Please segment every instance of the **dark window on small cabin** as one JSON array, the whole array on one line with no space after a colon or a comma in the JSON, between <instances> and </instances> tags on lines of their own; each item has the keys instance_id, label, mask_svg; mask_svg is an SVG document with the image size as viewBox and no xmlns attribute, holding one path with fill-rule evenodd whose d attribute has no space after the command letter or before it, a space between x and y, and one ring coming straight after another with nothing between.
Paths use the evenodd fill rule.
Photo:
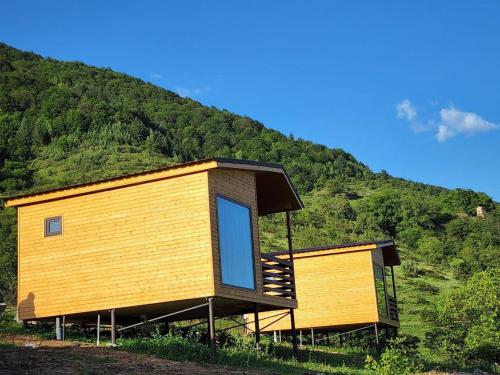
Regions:
<instances>
[{"instance_id":1,"label":"dark window on small cabin","mask_svg":"<svg viewBox=\"0 0 500 375\"><path fill-rule=\"evenodd\" d=\"M46 218L45 221L45 237L58 235L62 234L62 217L58 217Z\"/></svg>"},{"instance_id":2,"label":"dark window on small cabin","mask_svg":"<svg viewBox=\"0 0 500 375\"><path fill-rule=\"evenodd\" d=\"M378 309L379 311L379 315L384 316L388 316L387 300L386 293L386 288L384 268L380 265L376 263L374 263L375 282L377 302Z\"/></svg>"},{"instance_id":3,"label":"dark window on small cabin","mask_svg":"<svg viewBox=\"0 0 500 375\"><path fill-rule=\"evenodd\" d=\"M220 258L222 281L223 284L250 289L255 289L254 254L253 247L253 241L252 224L250 207L219 196L217 198L217 206Z\"/></svg>"},{"instance_id":4,"label":"dark window on small cabin","mask_svg":"<svg viewBox=\"0 0 500 375\"><path fill-rule=\"evenodd\" d=\"M392 273L390 272L394 272L389 268L391 267L384 267L386 284L386 292L388 297L394 297L394 294L395 286L393 283Z\"/></svg>"}]
</instances>

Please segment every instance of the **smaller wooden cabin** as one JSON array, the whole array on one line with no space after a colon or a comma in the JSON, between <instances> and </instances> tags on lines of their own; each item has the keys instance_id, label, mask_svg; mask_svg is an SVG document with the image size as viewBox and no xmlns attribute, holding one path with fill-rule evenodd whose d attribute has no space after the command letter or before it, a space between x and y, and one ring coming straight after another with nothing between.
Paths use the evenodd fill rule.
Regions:
<instances>
[{"instance_id":1,"label":"smaller wooden cabin","mask_svg":"<svg viewBox=\"0 0 500 375\"><path fill-rule=\"evenodd\" d=\"M347 331L367 326L390 327L399 328L399 323L393 267L401 263L394 241L390 240L376 242L360 243L304 249L293 251L296 292L299 305L295 312L295 325L298 330L333 331ZM261 332L290 331L290 322L286 319L281 319L272 324L273 317L277 312L260 314ZM285 255L285 251L262 255L264 257L278 258Z\"/></svg>"},{"instance_id":2,"label":"smaller wooden cabin","mask_svg":"<svg viewBox=\"0 0 500 375\"><path fill-rule=\"evenodd\" d=\"M277 164L218 158L214 158L101 181L15 197L6 200L6 206L18 208L18 320L56 320L63 315L67 321L94 322L102 314L112 325L157 318L161 314L169 316L169 320L200 318L229 315L248 312L295 308L297 304L293 291L293 282L287 284L267 280L263 275L270 270L278 270L287 279L290 261L275 268L260 258L258 216L282 212L301 209L303 205L283 167Z\"/></svg>"}]
</instances>

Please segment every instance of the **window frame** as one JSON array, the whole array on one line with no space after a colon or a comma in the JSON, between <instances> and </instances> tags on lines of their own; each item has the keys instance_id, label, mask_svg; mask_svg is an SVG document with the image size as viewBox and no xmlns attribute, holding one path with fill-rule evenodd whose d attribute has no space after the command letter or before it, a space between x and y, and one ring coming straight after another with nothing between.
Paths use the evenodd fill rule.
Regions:
<instances>
[{"instance_id":1,"label":"window frame","mask_svg":"<svg viewBox=\"0 0 500 375\"><path fill-rule=\"evenodd\" d=\"M256 261L255 252L253 220L253 214L251 205L246 204L232 198L226 196L222 194L216 193L215 205L217 222L216 221L217 229L218 243L219 273L221 286L225 287L238 289L241 290L257 292ZM235 285L225 283L223 279L223 272L221 248L221 242L219 213L218 198L220 198L243 207L247 208L249 213L249 220L251 243L252 260L253 282L253 288L246 287Z\"/></svg>"},{"instance_id":2,"label":"window frame","mask_svg":"<svg viewBox=\"0 0 500 375\"><path fill-rule=\"evenodd\" d=\"M385 270L385 266L380 265L377 261L372 261L373 267L373 269L375 293L377 309L379 317L388 318L390 317L388 299L387 287L387 283ZM376 268L378 265L381 269L382 271L384 290L384 298L386 309L386 315L383 315L383 311L381 311L381 307L380 307L378 302L377 287L377 279Z\"/></svg>"},{"instance_id":3,"label":"window frame","mask_svg":"<svg viewBox=\"0 0 500 375\"><path fill-rule=\"evenodd\" d=\"M61 216L55 216L53 217L45 218L44 221L44 237L50 237L62 235L63 231L63 217ZM49 230L50 222L57 220L60 222L60 227L59 231L55 232L50 232Z\"/></svg>"}]
</instances>

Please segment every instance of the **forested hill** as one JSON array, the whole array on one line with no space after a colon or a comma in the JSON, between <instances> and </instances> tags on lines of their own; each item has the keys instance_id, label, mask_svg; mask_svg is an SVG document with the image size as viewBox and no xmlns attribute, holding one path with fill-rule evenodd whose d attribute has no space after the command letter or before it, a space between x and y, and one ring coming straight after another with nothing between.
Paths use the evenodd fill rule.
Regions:
<instances>
[{"instance_id":1,"label":"forested hill","mask_svg":"<svg viewBox=\"0 0 500 375\"><path fill-rule=\"evenodd\" d=\"M403 259L429 263L453 271L462 278L490 266L498 266L499 234L499 206L487 195L466 190L450 190L391 177L385 173L374 173L348 153L281 134L252 119L201 104L135 78L106 69L92 67L76 62L63 62L20 51L0 43L0 196L74 184L191 160L217 156L278 162L284 165L304 199L308 208L295 215L296 246L306 246L394 237L403 251ZM0 287L8 295L12 295L15 282L15 215L12 209L1 209L0 214ZM284 245L281 218L267 218L262 221L261 230L266 249L273 249ZM485 206L488 213L484 219L475 217L475 208L479 205Z\"/></svg>"}]
</instances>

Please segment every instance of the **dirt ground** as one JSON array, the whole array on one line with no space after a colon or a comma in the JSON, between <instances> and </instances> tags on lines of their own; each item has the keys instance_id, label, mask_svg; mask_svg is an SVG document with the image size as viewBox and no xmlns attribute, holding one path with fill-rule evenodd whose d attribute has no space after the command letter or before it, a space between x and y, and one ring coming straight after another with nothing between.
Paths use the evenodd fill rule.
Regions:
<instances>
[{"instance_id":1,"label":"dirt ground","mask_svg":"<svg viewBox=\"0 0 500 375\"><path fill-rule=\"evenodd\" d=\"M179 362L162 359L146 355L125 352L110 348L92 346L83 344L45 340L35 340L28 337L17 336L9 338L3 338L2 342L13 343L16 347L8 348L0 348L0 374L79 374L83 375L102 374L116 375L127 374L145 374L149 375L164 374L199 374L203 375L226 374L262 374L253 370L249 371L230 367L188 362Z\"/></svg>"}]
</instances>

